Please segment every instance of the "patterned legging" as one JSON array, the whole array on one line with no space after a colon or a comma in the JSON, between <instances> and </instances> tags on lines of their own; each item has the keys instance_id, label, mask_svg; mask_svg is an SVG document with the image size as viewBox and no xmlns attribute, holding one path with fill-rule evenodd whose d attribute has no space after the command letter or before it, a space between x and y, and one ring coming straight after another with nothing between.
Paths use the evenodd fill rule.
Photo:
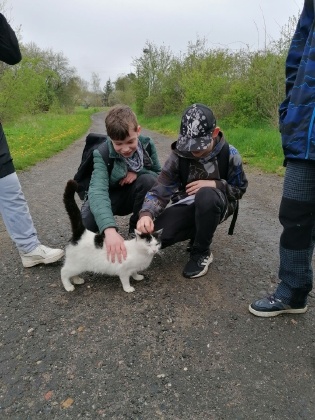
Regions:
<instances>
[{"instance_id":1,"label":"patterned legging","mask_svg":"<svg viewBox=\"0 0 315 420\"><path fill-rule=\"evenodd\" d=\"M308 293L312 290L313 280L312 259L315 241L315 161L288 161L284 182L282 199L279 212L279 220L283 227L283 231L280 240L280 259L279 276L280 282L275 293L275 297L280 299L287 304L305 305Z\"/></svg>"}]
</instances>

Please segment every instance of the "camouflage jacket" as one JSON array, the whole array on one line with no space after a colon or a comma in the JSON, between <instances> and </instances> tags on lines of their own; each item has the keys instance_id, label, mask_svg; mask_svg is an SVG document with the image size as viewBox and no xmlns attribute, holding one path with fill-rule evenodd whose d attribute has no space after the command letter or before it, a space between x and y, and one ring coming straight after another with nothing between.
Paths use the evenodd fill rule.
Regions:
<instances>
[{"instance_id":1,"label":"camouflage jacket","mask_svg":"<svg viewBox=\"0 0 315 420\"><path fill-rule=\"evenodd\" d=\"M179 152L176 148L176 142L172 144L172 151L165 163L159 176L156 183L151 190L147 193L140 213L149 213L154 220L165 208L170 202L174 203L186 196L185 187L181 182L180 169L180 159L189 159L191 162L187 179L187 183L197 180L204 179L215 180L217 188L225 195L229 210L224 219L231 214L235 208L236 200L240 199L246 191L248 184L243 168L241 156L234 146L229 145L229 153L228 172L226 178L221 178L218 167L218 158L225 141L222 131L215 140L216 144L210 154L204 158L197 159L189 152Z\"/></svg>"}]
</instances>

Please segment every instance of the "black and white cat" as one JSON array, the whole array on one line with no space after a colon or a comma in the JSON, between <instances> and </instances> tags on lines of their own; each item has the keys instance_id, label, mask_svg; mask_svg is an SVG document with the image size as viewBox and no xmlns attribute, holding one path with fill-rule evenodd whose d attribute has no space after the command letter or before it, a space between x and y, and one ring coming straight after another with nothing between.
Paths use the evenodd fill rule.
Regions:
<instances>
[{"instance_id":1,"label":"black and white cat","mask_svg":"<svg viewBox=\"0 0 315 420\"><path fill-rule=\"evenodd\" d=\"M125 241L127 253L127 258L121 262L112 262L107 259L106 248L104 245L104 234L96 234L86 229L83 225L80 211L77 205L74 197L77 183L73 180L69 180L66 186L63 198L66 210L70 218L72 230L72 238L70 244L66 247L64 264L61 270L61 277L64 288L68 291L74 291L74 284L83 284L84 280L78 275L87 271L101 274L116 275L120 278L124 291L129 293L135 290L130 284L130 275L135 280L143 280L144 276L137 273L149 267L154 255L159 251L161 246L160 237L162 230L149 234L142 234L135 230L135 239Z\"/></svg>"}]
</instances>

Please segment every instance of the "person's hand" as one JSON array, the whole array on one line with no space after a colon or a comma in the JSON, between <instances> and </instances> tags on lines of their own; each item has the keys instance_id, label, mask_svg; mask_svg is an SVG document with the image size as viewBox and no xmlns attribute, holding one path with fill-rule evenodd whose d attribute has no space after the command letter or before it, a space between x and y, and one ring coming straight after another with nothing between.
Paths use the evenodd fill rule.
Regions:
<instances>
[{"instance_id":1,"label":"person's hand","mask_svg":"<svg viewBox=\"0 0 315 420\"><path fill-rule=\"evenodd\" d=\"M137 174L134 172L127 172L127 173L126 177L119 181L120 186L133 183L137 178Z\"/></svg>"},{"instance_id":2,"label":"person's hand","mask_svg":"<svg viewBox=\"0 0 315 420\"><path fill-rule=\"evenodd\" d=\"M107 228L109 229L105 229L105 237L104 241L106 248L108 261L109 260L114 263L117 256L117 258L118 262L121 263L123 259L126 259L127 255L126 247L125 246L123 237L117 232L115 228Z\"/></svg>"},{"instance_id":3,"label":"person's hand","mask_svg":"<svg viewBox=\"0 0 315 420\"><path fill-rule=\"evenodd\" d=\"M137 226L137 230L141 232L142 233L152 233L154 230L154 223L150 216L142 216L138 221Z\"/></svg>"},{"instance_id":4,"label":"person's hand","mask_svg":"<svg viewBox=\"0 0 315 420\"><path fill-rule=\"evenodd\" d=\"M194 181L186 185L186 192L188 195L192 195L196 194L199 190L200 188L205 187L209 187L216 188L216 184L214 180L196 180L198 181Z\"/></svg>"}]
</instances>

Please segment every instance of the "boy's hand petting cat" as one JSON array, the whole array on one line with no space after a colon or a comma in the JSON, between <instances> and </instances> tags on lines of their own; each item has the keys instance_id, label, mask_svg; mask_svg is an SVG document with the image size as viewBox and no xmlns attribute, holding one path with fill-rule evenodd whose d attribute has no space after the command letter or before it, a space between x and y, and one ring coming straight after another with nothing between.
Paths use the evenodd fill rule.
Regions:
<instances>
[{"instance_id":1,"label":"boy's hand petting cat","mask_svg":"<svg viewBox=\"0 0 315 420\"><path fill-rule=\"evenodd\" d=\"M152 233L154 230L154 223L150 216L142 216L138 221L137 226L137 230L141 232L142 233Z\"/></svg>"},{"instance_id":2,"label":"boy's hand petting cat","mask_svg":"<svg viewBox=\"0 0 315 420\"><path fill-rule=\"evenodd\" d=\"M122 186L124 185L133 183L137 178L137 174L134 172L129 172L128 170L126 177L121 180L120 180L119 184Z\"/></svg>"},{"instance_id":3,"label":"boy's hand petting cat","mask_svg":"<svg viewBox=\"0 0 315 420\"><path fill-rule=\"evenodd\" d=\"M209 187L216 188L216 184L214 180L196 180L186 185L186 192L188 195L192 195L197 193L200 188L205 187Z\"/></svg>"},{"instance_id":4,"label":"boy's hand petting cat","mask_svg":"<svg viewBox=\"0 0 315 420\"><path fill-rule=\"evenodd\" d=\"M110 260L114 263L117 257L118 262L121 263L123 259L126 259L127 255L126 247L125 246L123 237L117 232L115 228L107 228L109 229L105 229L105 237L104 242L106 247L107 255L108 260Z\"/></svg>"}]
</instances>

